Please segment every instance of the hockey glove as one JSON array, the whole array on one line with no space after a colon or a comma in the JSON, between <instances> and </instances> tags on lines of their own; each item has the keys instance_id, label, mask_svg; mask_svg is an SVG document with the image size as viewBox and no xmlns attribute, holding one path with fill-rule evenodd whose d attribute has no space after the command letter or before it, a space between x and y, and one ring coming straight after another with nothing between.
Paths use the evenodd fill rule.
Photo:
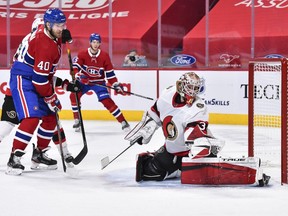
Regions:
<instances>
[{"instance_id":1,"label":"hockey glove","mask_svg":"<svg viewBox=\"0 0 288 216\"><path fill-rule=\"evenodd\" d=\"M124 89L122 84L118 82L116 82L112 84L112 86L115 90L117 93L123 94L124 93Z\"/></svg>"},{"instance_id":2,"label":"hockey glove","mask_svg":"<svg viewBox=\"0 0 288 216\"><path fill-rule=\"evenodd\" d=\"M66 42L71 43L72 43L73 40L70 32L68 29L64 29L62 32L62 43L65 44Z\"/></svg>"},{"instance_id":3,"label":"hockey glove","mask_svg":"<svg viewBox=\"0 0 288 216\"><path fill-rule=\"evenodd\" d=\"M62 83L62 88L66 91L75 92L79 92L81 88L80 84L78 80L75 80L75 83L71 81L70 83L66 78Z\"/></svg>"},{"instance_id":4,"label":"hockey glove","mask_svg":"<svg viewBox=\"0 0 288 216\"><path fill-rule=\"evenodd\" d=\"M44 97L44 100L47 104L50 110L54 112L56 111L60 111L62 108L61 104L55 93L52 94L52 95L48 97Z\"/></svg>"},{"instance_id":5,"label":"hockey glove","mask_svg":"<svg viewBox=\"0 0 288 216\"><path fill-rule=\"evenodd\" d=\"M130 145L132 145L135 143L141 144L140 145L149 143L151 139L155 132L159 127L155 120L154 120L149 116L147 112L145 112L143 116L141 121L126 135L124 139L130 141Z\"/></svg>"},{"instance_id":6,"label":"hockey glove","mask_svg":"<svg viewBox=\"0 0 288 216\"><path fill-rule=\"evenodd\" d=\"M89 84L89 77L88 77L85 75L81 74L80 76L80 80L82 84L87 85Z\"/></svg>"}]
</instances>

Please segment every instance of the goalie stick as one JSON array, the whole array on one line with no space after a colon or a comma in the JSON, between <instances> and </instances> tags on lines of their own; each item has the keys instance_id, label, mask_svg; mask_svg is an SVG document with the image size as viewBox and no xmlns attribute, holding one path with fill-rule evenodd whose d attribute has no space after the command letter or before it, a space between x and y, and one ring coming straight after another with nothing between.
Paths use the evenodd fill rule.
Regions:
<instances>
[{"instance_id":1,"label":"goalie stick","mask_svg":"<svg viewBox=\"0 0 288 216\"><path fill-rule=\"evenodd\" d=\"M131 141L131 138L145 125L148 115L148 113L146 112L141 121L128 133L127 134L124 138L126 140L130 141L130 145L126 148L113 159L110 161L108 156L107 156L102 159L101 160L101 164L102 170L115 160L121 155L125 152L136 143L138 139L135 139Z\"/></svg>"},{"instance_id":2,"label":"goalie stick","mask_svg":"<svg viewBox=\"0 0 288 216\"><path fill-rule=\"evenodd\" d=\"M72 163L76 165L80 163L84 158L87 154L88 152L88 148L85 133L83 122L82 114L81 111L80 104L78 96L79 95L75 92L77 107L78 108L79 118L81 130L83 141L83 145L84 145L82 149L78 155L73 159ZM70 74L72 78L72 81L75 82L75 75L73 69L72 63L71 52L69 44L69 42L66 42L66 45L68 57L70 70Z\"/></svg>"},{"instance_id":3,"label":"goalie stick","mask_svg":"<svg viewBox=\"0 0 288 216\"><path fill-rule=\"evenodd\" d=\"M154 100L154 99L149 97L138 94L123 90L123 93L125 93L129 94L143 98L150 100ZM111 86L108 86L95 83L94 85L103 87L115 90L117 90L117 89Z\"/></svg>"},{"instance_id":4,"label":"goalie stick","mask_svg":"<svg viewBox=\"0 0 288 216\"><path fill-rule=\"evenodd\" d=\"M125 152L131 147L136 143L134 143L130 145L126 148L114 158L110 161L109 160L109 156L107 156L101 159L101 168L102 170L114 161Z\"/></svg>"}]
</instances>

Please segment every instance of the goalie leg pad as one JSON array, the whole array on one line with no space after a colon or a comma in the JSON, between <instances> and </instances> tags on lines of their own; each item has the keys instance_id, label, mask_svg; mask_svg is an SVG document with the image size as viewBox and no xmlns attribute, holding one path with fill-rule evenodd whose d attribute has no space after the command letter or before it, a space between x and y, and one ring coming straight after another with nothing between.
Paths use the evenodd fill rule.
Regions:
<instances>
[{"instance_id":1,"label":"goalie leg pad","mask_svg":"<svg viewBox=\"0 0 288 216\"><path fill-rule=\"evenodd\" d=\"M138 156L136 172L136 181L138 182L143 180L146 181L152 180L157 181L162 181L166 179L171 178L178 177L179 175L179 171L181 167L181 163L182 157L178 157L170 153L166 150L165 146L162 146L159 150L154 153L143 153L139 155Z\"/></svg>"},{"instance_id":2,"label":"goalie leg pad","mask_svg":"<svg viewBox=\"0 0 288 216\"><path fill-rule=\"evenodd\" d=\"M136 182L139 182L143 180L143 168L147 162L147 161L152 159L153 158L153 154L148 152L145 152L137 155L136 168Z\"/></svg>"},{"instance_id":3,"label":"goalie leg pad","mask_svg":"<svg viewBox=\"0 0 288 216\"><path fill-rule=\"evenodd\" d=\"M138 155L136 167L136 182L145 181L153 181L151 180L158 181L162 181L166 175L166 171L162 169L159 165L157 161L154 160L154 153L150 153L149 152L145 153L142 153Z\"/></svg>"},{"instance_id":4,"label":"goalie leg pad","mask_svg":"<svg viewBox=\"0 0 288 216\"><path fill-rule=\"evenodd\" d=\"M260 167L260 159L252 157L244 158L205 158L193 159L186 157L188 158L183 158L182 163L181 184L201 184L218 185L249 184L253 184L257 182L264 177L263 176L262 170Z\"/></svg>"}]
</instances>

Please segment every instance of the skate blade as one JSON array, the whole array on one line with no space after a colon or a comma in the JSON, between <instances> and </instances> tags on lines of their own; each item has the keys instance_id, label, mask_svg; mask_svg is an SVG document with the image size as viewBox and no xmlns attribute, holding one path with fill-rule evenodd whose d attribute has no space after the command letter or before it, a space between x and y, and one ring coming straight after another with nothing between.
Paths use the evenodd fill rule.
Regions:
<instances>
[{"instance_id":1,"label":"skate blade","mask_svg":"<svg viewBox=\"0 0 288 216\"><path fill-rule=\"evenodd\" d=\"M80 132L81 130L80 126L79 128L75 128L75 132Z\"/></svg>"},{"instance_id":2,"label":"skate blade","mask_svg":"<svg viewBox=\"0 0 288 216\"><path fill-rule=\"evenodd\" d=\"M58 168L57 165L52 165L48 166L48 165L36 163L32 161L31 169L34 170L56 170Z\"/></svg>"},{"instance_id":3,"label":"skate blade","mask_svg":"<svg viewBox=\"0 0 288 216\"><path fill-rule=\"evenodd\" d=\"M23 171L22 169L15 169L10 167L9 166L5 172L7 175L13 175L18 176L16 175L21 175Z\"/></svg>"}]
</instances>

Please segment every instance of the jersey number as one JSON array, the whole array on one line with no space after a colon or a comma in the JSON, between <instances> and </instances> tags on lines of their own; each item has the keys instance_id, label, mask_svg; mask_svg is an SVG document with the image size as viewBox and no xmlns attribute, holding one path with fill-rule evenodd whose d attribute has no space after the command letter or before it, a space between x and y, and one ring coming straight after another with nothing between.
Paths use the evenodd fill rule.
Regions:
<instances>
[{"instance_id":1,"label":"jersey number","mask_svg":"<svg viewBox=\"0 0 288 216\"><path fill-rule=\"evenodd\" d=\"M207 124L204 122L199 122L198 125L201 131L206 131L207 127Z\"/></svg>"},{"instance_id":2,"label":"jersey number","mask_svg":"<svg viewBox=\"0 0 288 216\"><path fill-rule=\"evenodd\" d=\"M37 66L39 69L43 71L44 70L45 71L49 71L50 66L50 62L44 62L43 61L39 62L39 64Z\"/></svg>"}]
</instances>

